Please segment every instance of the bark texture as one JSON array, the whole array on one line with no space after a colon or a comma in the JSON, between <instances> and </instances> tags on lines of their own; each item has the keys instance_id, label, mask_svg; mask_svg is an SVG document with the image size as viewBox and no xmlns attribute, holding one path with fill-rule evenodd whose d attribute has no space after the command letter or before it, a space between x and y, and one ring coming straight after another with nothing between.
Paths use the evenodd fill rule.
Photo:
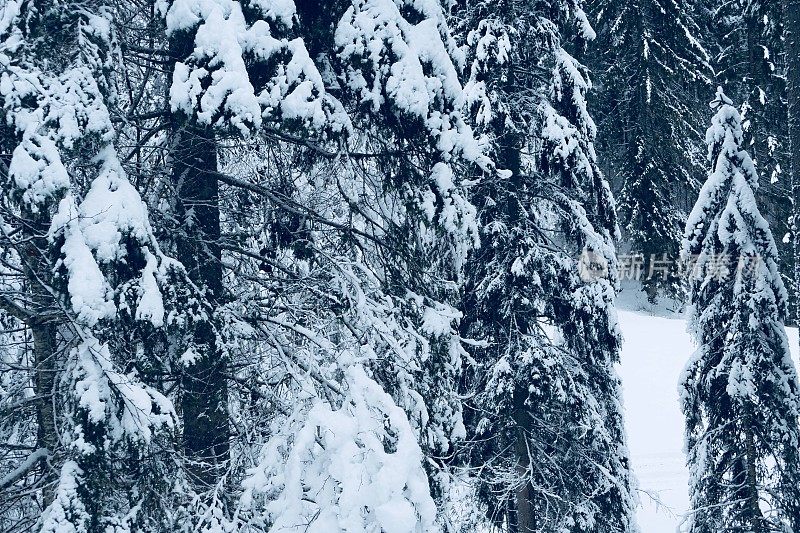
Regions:
<instances>
[{"instance_id":1,"label":"bark texture","mask_svg":"<svg viewBox=\"0 0 800 533\"><path fill-rule=\"evenodd\" d=\"M787 61L787 89L788 111L789 141L789 166L792 201L794 257L795 304L795 320L800 324L800 298L797 298L797 288L800 281L800 0L783 0L784 14L785 41Z\"/></svg>"},{"instance_id":2,"label":"bark texture","mask_svg":"<svg viewBox=\"0 0 800 533\"><path fill-rule=\"evenodd\" d=\"M178 112L172 116L172 181L177 194L176 216L181 227L176 242L176 258L183 264L192 282L205 292L203 310L206 319L195 319L191 325L186 342L194 353L194 362L184 369L181 384L182 397L180 406L183 420L183 446L189 460L194 464L192 473L201 485L212 486L218 483L226 470L229 458L229 437L228 394L226 372L228 364L218 344L213 314L222 294L222 266L219 242L221 232L220 221L217 146L212 128L200 125ZM185 34L178 34L171 41L172 58L188 57L193 45L193 39Z\"/></svg>"}]
</instances>

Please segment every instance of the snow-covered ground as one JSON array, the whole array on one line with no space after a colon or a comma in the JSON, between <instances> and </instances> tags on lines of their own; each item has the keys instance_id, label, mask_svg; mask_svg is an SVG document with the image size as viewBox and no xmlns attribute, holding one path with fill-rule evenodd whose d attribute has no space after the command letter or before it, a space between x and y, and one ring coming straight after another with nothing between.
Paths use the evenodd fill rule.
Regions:
<instances>
[{"instance_id":1,"label":"snow-covered ground","mask_svg":"<svg viewBox=\"0 0 800 533\"><path fill-rule=\"evenodd\" d=\"M678 402L677 382L685 362L695 348L686 331L685 321L678 315L656 309L659 316L651 314L621 297L619 316L624 339L620 371L623 387L629 445L633 466L639 482L641 505L638 516L642 533L676 533L688 506L687 473L683 451L683 419ZM797 363L797 329L787 328L794 357Z\"/></svg>"}]
</instances>

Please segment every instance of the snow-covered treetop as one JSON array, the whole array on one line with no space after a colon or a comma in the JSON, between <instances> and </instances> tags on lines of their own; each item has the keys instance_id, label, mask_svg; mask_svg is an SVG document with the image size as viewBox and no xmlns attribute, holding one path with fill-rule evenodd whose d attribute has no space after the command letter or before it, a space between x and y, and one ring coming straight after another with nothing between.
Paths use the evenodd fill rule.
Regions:
<instances>
[{"instance_id":1,"label":"snow-covered treetop","mask_svg":"<svg viewBox=\"0 0 800 533\"><path fill-rule=\"evenodd\" d=\"M346 73L350 88L360 95L362 101L375 111L387 104L398 113L422 120L427 130L435 139L442 158L448 160L455 156L485 166L489 165L471 131L461 115L464 96L455 61L460 60L460 54L446 28L443 12L438 2L432 1L355 0L343 17L336 30L336 43L341 49L340 56L354 65L365 65L352 68ZM409 7L418 11L422 19L414 25L404 18L399 9Z\"/></svg>"},{"instance_id":2,"label":"snow-covered treetop","mask_svg":"<svg viewBox=\"0 0 800 533\"><path fill-rule=\"evenodd\" d=\"M464 56L449 32L441 2L434 0L353 0L336 26L335 39L338 58L344 66L342 74L347 95L355 101L368 117L386 113L393 118L389 122L398 122L405 125L397 133L402 136L420 129L421 133L405 140L431 145L426 149L433 161L426 182L412 185L412 193L419 208L427 217L426 224L453 238L453 264L460 265L468 248L478 245L478 231L474 208L467 200L456 165L474 165L486 172L494 169L466 118L468 96L461 84L459 70L464 62Z\"/></svg>"},{"instance_id":3,"label":"snow-covered treetop","mask_svg":"<svg viewBox=\"0 0 800 533\"><path fill-rule=\"evenodd\" d=\"M728 193L739 196L745 201L738 206L753 214L757 213L754 194L758 187L758 175L749 154L741 148L743 133L741 116L730 100L719 86L714 100L709 104L716 112L706 133L706 139L708 146L708 158L712 165L712 171L700 192L698 200L687 221L687 233L683 248L683 253L688 253L698 245L703 235L704 226L707 222L708 211ZM724 229L720 229L720 237L726 234ZM776 253L773 241L770 251ZM761 230L768 231L768 227L764 226ZM728 186L733 186L732 190L727 190Z\"/></svg>"},{"instance_id":4,"label":"snow-covered treetop","mask_svg":"<svg viewBox=\"0 0 800 533\"><path fill-rule=\"evenodd\" d=\"M758 185L758 175L749 154L742 149L743 133L741 115L720 87L710 105L716 112L706 133L711 171L688 218L682 249L683 260L692 262L693 276L689 283L701 283L697 290L703 290L704 280L721 256L727 261L733 261L733 266L744 257L756 260L754 272L737 269L737 280L744 273L765 279L760 296L766 296L764 290L769 289L770 297L781 314L785 312L787 294L777 267L777 248L768 224L759 211L755 196Z\"/></svg>"}]
</instances>

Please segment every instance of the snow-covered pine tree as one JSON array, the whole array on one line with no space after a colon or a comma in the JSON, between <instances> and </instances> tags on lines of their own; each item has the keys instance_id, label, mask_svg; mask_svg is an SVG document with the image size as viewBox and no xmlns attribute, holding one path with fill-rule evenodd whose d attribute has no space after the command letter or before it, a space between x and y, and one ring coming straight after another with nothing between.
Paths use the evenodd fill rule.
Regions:
<instances>
[{"instance_id":1,"label":"snow-covered pine tree","mask_svg":"<svg viewBox=\"0 0 800 533\"><path fill-rule=\"evenodd\" d=\"M697 14L695 1L677 2L673 0L590 0L587 9L598 33L597 45L590 49L589 66L597 79L599 88L597 112L599 152L602 166L614 186L619 188L618 200L621 222L632 253L643 255L642 285L650 300L655 301L660 293L674 297L681 288L675 273L667 277L650 275L652 261L678 257L686 210L690 207L702 169L701 142L702 107L696 95L707 86L711 70L707 55L698 38L700 32L695 20Z\"/></svg>"},{"instance_id":2,"label":"snow-covered pine tree","mask_svg":"<svg viewBox=\"0 0 800 533\"><path fill-rule=\"evenodd\" d=\"M487 343L471 350L477 362L468 390L476 393L467 411L472 443L468 444L468 459L478 468L477 493L489 521L509 531L634 531L635 498L624 442L618 380L613 369L620 343L612 304L616 275L613 239L617 231L611 192L597 165L593 145L595 128L585 105L589 84L586 70L565 48L570 40L580 47L595 36L578 2L475 2L461 5L470 50L468 91L479 131L487 137L498 165L510 169L509 177L483 180L472 196L483 225L483 245L468 260L464 326L465 335ZM604 272L590 272L601 264Z\"/></svg>"},{"instance_id":3,"label":"snow-covered pine tree","mask_svg":"<svg viewBox=\"0 0 800 533\"><path fill-rule=\"evenodd\" d=\"M333 240L336 244L313 260L332 261L326 292L333 290L345 328L336 336L342 356L337 364L357 362L407 414L421 447L429 477L430 493L441 503L447 499L448 486L444 468L456 440L463 436L460 403L455 391L463 353L457 327L460 313L451 306L465 253L478 240L474 210L466 199L462 182L466 167L491 168L463 115L464 94L458 77L459 51L450 35L441 1L354 1L330 2L329 9L321 13L313 2L297 2L298 20L318 65L327 67L327 83L351 117L353 130L341 160L323 171L330 177L299 188L297 196L313 203L334 191L334 203L322 202L322 212L357 230ZM320 508L350 503L322 497L318 503L297 501L270 509L271 519L289 523L316 517ZM322 469L314 475L332 477L329 483L347 488L353 480L328 469L338 448L312 450ZM405 526L414 531L433 528L424 500L416 497L408 501L419 509L420 519ZM351 409L356 399L345 394L325 408ZM353 474L367 484L380 483L380 477L363 473L363 466L354 465ZM317 485L321 479L292 480L292 485ZM378 516L362 515L363 524L378 524ZM433 513L441 526L447 517ZM262 460L274 475L281 473ZM285 493L286 497L296 498L298 493ZM348 205L344 213L337 206Z\"/></svg>"},{"instance_id":4,"label":"snow-covered pine tree","mask_svg":"<svg viewBox=\"0 0 800 533\"><path fill-rule=\"evenodd\" d=\"M561 329L565 344L587 376L588 394L575 401L586 420L594 418L592 429L576 440L585 446L587 455L567 463L567 470L579 471L590 480L574 487L574 494L585 499L585 507L578 505L577 516L586 520L584 530L596 532L609 531L636 532L635 511L637 499L627 451L620 384L616 371L622 339L618 329L614 302L617 279L614 241L620 238L614 200L609 186L597 163L594 146L597 129L587 109L587 97L591 87L588 70L567 52L565 43L555 54L555 63L550 84L550 109L546 109L542 137L541 168L551 174L557 187L563 187L564 198L553 193L553 203L564 211L561 230L562 248L576 254L581 249L576 278L573 269L570 283L561 290L570 296L565 303L553 294L554 323ZM577 42L576 55L595 35L577 1L559 22L564 42ZM604 276L591 275L598 265L606 271ZM579 532L580 518L572 529ZM577 35L572 34L571 28L577 28ZM595 506L595 515L589 518Z\"/></svg>"},{"instance_id":5,"label":"snow-covered pine tree","mask_svg":"<svg viewBox=\"0 0 800 533\"><path fill-rule=\"evenodd\" d=\"M710 533L734 530L757 532L796 531L800 528L800 445L798 381L783 324L787 297L777 266L777 251L769 226L759 211L754 197L759 182L753 162L743 147L743 132L740 115L720 88L711 106L717 111L707 132L711 172L688 219L682 253L689 271L689 327L699 347L690 359L681 380L682 405L686 418L686 446L691 474L691 533Z\"/></svg>"},{"instance_id":6,"label":"snow-covered pine tree","mask_svg":"<svg viewBox=\"0 0 800 533\"><path fill-rule=\"evenodd\" d=\"M170 135L168 164L171 170L171 245L199 292L195 313L188 315L183 336L172 341L186 365L181 375L180 409L183 421L183 438L192 484L187 490L202 497L191 500L204 511L185 515L187 523L202 523L209 528L233 527L230 522L237 473L230 468L233 415L230 411L231 352L237 345L242 321L228 310L229 296L223 279L233 272L224 268L223 212L220 205L220 184L226 182L220 160L222 148L243 145L266 130L310 132L317 131L343 132L348 123L336 101L327 95L321 76L297 34L294 2L218 1L175 0L158 3L165 25L161 43L168 51L170 76L167 127Z\"/></svg>"},{"instance_id":7,"label":"snow-covered pine tree","mask_svg":"<svg viewBox=\"0 0 800 533\"><path fill-rule=\"evenodd\" d=\"M785 166L786 147L782 146L786 125L786 103L783 96L786 89L783 41L783 18L781 2L777 0L738 0L734 2L711 0L706 7L710 12L707 22L710 30L703 40L712 58L718 81L725 86L729 97L741 102L741 111L747 149L760 172L773 183L781 179Z\"/></svg>"},{"instance_id":8,"label":"snow-covered pine tree","mask_svg":"<svg viewBox=\"0 0 800 533\"><path fill-rule=\"evenodd\" d=\"M108 103L114 99L109 76L115 50L110 9L102 2L10 1L0 6L0 65L2 181L2 310L5 322L18 331L3 348L4 370L11 369L2 389L0 488L5 507L0 524L2 531L72 532L155 530L171 511L163 449L169 450L175 414L171 403L155 386L168 360L144 348L147 339L159 333L168 320L169 304L161 289L182 270L161 254L148 221L148 210L124 172L115 147L116 138Z\"/></svg>"},{"instance_id":9,"label":"snow-covered pine tree","mask_svg":"<svg viewBox=\"0 0 800 533\"><path fill-rule=\"evenodd\" d=\"M439 0L355 0L337 24L335 35L343 86L341 100L350 109L363 151L379 155L374 160L379 187L377 197L380 207L363 208L370 195L358 201L358 208L384 222L379 230L404 259L387 261L380 250L374 260L386 293L406 316L419 336L411 353L390 366L384 363L372 365L377 379L407 411L420 434L421 447L430 459L427 464L435 497L442 503L447 497L447 479L442 470L454 450L454 443L463 437L461 406L456 390L464 353L457 328L461 313L457 311L459 279L466 253L478 243L478 227L474 206L465 198L470 175L493 172L464 115L465 93L458 77L464 58L448 27L446 13L448 2ZM362 179L356 176L355 187L349 186L351 200Z\"/></svg>"}]
</instances>

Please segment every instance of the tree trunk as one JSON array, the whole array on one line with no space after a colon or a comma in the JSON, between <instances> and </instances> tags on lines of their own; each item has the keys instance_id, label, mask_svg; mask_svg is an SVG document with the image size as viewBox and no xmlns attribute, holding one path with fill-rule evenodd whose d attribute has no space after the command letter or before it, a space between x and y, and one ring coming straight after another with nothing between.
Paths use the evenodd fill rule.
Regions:
<instances>
[{"instance_id":1,"label":"tree trunk","mask_svg":"<svg viewBox=\"0 0 800 533\"><path fill-rule=\"evenodd\" d=\"M38 211L24 210L24 216L31 223L25 228L27 236L20 245L20 249L26 281L27 298L31 305L26 309L29 314L23 321L30 330L33 343L33 358L34 372L33 379L34 391L37 398L35 406L37 427L36 449L46 449L50 455L59 448L56 406L54 396L58 373L58 321L53 319L56 303L45 285L52 283L51 265L42 260L50 245L47 238L50 225L50 217L47 209L39 209ZM56 472L45 463L42 469L42 482L45 487L42 496L42 504L45 508L51 503L54 496L52 483L57 479Z\"/></svg>"},{"instance_id":2,"label":"tree trunk","mask_svg":"<svg viewBox=\"0 0 800 533\"><path fill-rule=\"evenodd\" d=\"M514 391L514 412L513 417L516 427L515 457L518 468L519 483L508 513L509 533L526 533L534 531L533 492L530 481L529 464L529 454L527 438L530 433L530 419L526 403L528 384L526 383ZM505 132L503 141L499 142L498 165L502 168L511 171L510 184L513 191L521 190L522 184L522 150L525 145L525 139L517 133ZM522 216L519 203L515 201L508 201L506 207L507 220L517 220ZM515 80L513 70L509 69L506 91L511 91Z\"/></svg>"},{"instance_id":3,"label":"tree trunk","mask_svg":"<svg viewBox=\"0 0 800 533\"><path fill-rule=\"evenodd\" d=\"M213 312L222 294L222 268L220 245L219 185L215 174L218 170L217 149L213 128L196 125L193 120L177 112L172 118L172 181L178 196L176 215L182 227L177 239L176 248L177 259L184 265L192 282L205 291L206 319L192 322L186 341L193 351L193 363L185 368L181 382L181 410L183 422L183 447L191 463L189 469L201 486L214 486L225 472L229 459L229 434L228 395L226 374L227 362L217 343ZM170 48L173 58L186 58L193 48L193 37L180 33L171 39Z\"/></svg>"},{"instance_id":4,"label":"tree trunk","mask_svg":"<svg viewBox=\"0 0 800 533\"><path fill-rule=\"evenodd\" d=\"M519 484L515 492L514 507L509 514L509 533L530 533L536 531L536 524L534 508L534 493L530 480L530 454L528 446L528 437L531 433L530 417L526 403L527 393L527 386L517 388L514 395L514 415L517 437L515 444L515 451L518 468Z\"/></svg>"},{"instance_id":5,"label":"tree trunk","mask_svg":"<svg viewBox=\"0 0 800 533\"><path fill-rule=\"evenodd\" d=\"M519 465L520 474L522 481L515 493L515 518L512 531L519 533L531 533L536 530L535 515L533 508L533 493L529 477L530 459L529 461L526 433L520 429L516 445L517 449L517 457L520 462Z\"/></svg>"},{"instance_id":6,"label":"tree trunk","mask_svg":"<svg viewBox=\"0 0 800 533\"><path fill-rule=\"evenodd\" d=\"M54 451L58 442L56 430L54 407L52 395L54 386L56 369L55 360L57 347L56 328L53 323L35 323L31 327L33 341L34 363L36 371L35 378L35 393L37 397L37 447Z\"/></svg>"},{"instance_id":7,"label":"tree trunk","mask_svg":"<svg viewBox=\"0 0 800 533\"><path fill-rule=\"evenodd\" d=\"M793 222L792 227L794 254L794 266L795 301L794 318L796 323L800 324L800 300L797 289L800 282L800 0L783 0L786 54L787 58L788 135L789 139L789 168L791 189Z\"/></svg>"},{"instance_id":8,"label":"tree trunk","mask_svg":"<svg viewBox=\"0 0 800 533\"><path fill-rule=\"evenodd\" d=\"M57 449L58 441L54 404L52 395L56 378L57 329L54 323L36 323L31 326L33 341L35 372L34 384L35 388L35 393L38 398L36 405L37 431L37 449L47 449L49 454ZM42 496L42 503L43 507L50 505L54 496L50 483L55 479L54 472L49 471L45 463L43 479L45 486Z\"/></svg>"},{"instance_id":9,"label":"tree trunk","mask_svg":"<svg viewBox=\"0 0 800 533\"><path fill-rule=\"evenodd\" d=\"M746 470L747 476L746 483L746 487L748 514L750 530L753 533L763 533L764 529L764 518L759 505L759 491L756 464L756 453L753 433L748 429L752 427L752 423L748 423L748 428L745 434L746 462Z\"/></svg>"},{"instance_id":10,"label":"tree trunk","mask_svg":"<svg viewBox=\"0 0 800 533\"><path fill-rule=\"evenodd\" d=\"M176 134L173 156L173 177L179 199L178 213L185 231L177 241L177 258L186 268L190 278L196 285L206 291L206 302L211 304L212 312L222 292L222 268L219 244L220 230L218 183L213 173L217 171L216 144L211 130L185 124ZM185 369L182 384L183 445L189 458L199 462L193 472L203 484L213 485L218 481L228 463L229 437L227 398L226 361L218 346L212 315L205 320L199 320L192 325L190 343L194 352L194 363Z\"/></svg>"}]
</instances>

